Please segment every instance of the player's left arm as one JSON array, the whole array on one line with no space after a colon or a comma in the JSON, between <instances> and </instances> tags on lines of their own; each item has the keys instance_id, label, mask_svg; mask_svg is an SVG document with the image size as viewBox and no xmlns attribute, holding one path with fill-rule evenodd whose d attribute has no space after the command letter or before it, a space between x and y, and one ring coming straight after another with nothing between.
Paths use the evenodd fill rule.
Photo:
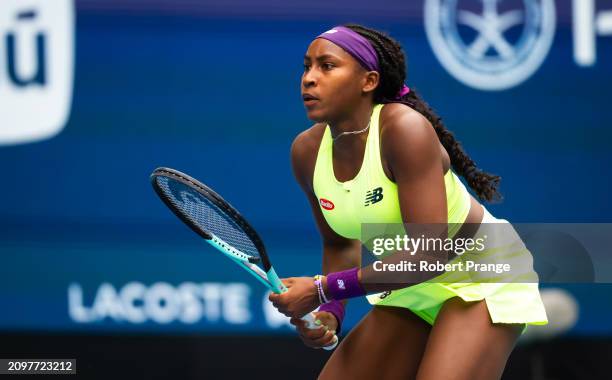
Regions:
<instances>
[{"instance_id":1,"label":"player's left arm","mask_svg":"<svg viewBox=\"0 0 612 380\"><path fill-rule=\"evenodd\" d=\"M397 186L400 207L403 223L410 223L417 231L423 226L423 232L437 238L445 238L447 218L447 204L444 177L444 168L439 139L431 123L418 112L399 104L389 104L384 116L381 140L382 154L386 160ZM360 282L368 293L400 288L424 281L439 274L438 272L422 273L415 273L375 271L371 266L360 269ZM425 257L428 253L412 255L397 253L386 258L382 263L395 263L405 259L415 261ZM440 257L442 261L448 258Z\"/></svg>"}]
</instances>

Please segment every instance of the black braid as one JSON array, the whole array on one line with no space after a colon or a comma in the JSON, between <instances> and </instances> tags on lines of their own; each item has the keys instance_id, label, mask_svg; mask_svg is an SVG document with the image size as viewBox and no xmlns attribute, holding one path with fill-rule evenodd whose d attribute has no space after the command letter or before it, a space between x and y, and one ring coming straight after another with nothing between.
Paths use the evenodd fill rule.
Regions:
<instances>
[{"instance_id":1,"label":"black braid","mask_svg":"<svg viewBox=\"0 0 612 380\"><path fill-rule=\"evenodd\" d=\"M369 40L378 55L380 68L380 82L374 93L374 102L379 103L389 103L396 102L406 104L420 113L431 123L435 130L441 143L448 152L454 171L465 178L468 184L476 193L479 198L487 201L498 200L502 198L498 188L501 177L480 170L475 163L465 152L459 141L455 137L444 125L441 118L434 111L416 92L411 86L410 92L398 100L396 96L406 80L406 65L404 52L400 44L390 37L379 31L355 24L344 25Z\"/></svg>"}]
</instances>

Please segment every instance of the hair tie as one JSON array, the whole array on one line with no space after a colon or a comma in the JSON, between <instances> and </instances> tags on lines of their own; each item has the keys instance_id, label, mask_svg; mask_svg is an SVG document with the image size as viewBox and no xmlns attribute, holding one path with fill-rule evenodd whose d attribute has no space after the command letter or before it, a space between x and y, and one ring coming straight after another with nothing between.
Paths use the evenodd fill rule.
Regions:
<instances>
[{"instance_id":1,"label":"hair tie","mask_svg":"<svg viewBox=\"0 0 612 380\"><path fill-rule=\"evenodd\" d=\"M400 89L395 98L395 100L399 100L410 92L410 88L405 84L404 83L401 89Z\"/></svg>"}]
</instances>

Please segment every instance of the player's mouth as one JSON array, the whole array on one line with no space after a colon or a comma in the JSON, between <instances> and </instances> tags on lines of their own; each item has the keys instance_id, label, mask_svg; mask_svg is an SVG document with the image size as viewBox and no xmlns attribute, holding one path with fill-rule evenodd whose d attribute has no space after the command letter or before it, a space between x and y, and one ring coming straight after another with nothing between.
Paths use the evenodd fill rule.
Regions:
<instances>
[{"instance_id":1,"label":"player's mouth","mask_svg":"<svg viewBox=\"0 0 612 380\"><path fill-rule=\"evenodd\" d=\"M302 96L304 104L307 107L313 106L315 103L319 101L319 99L311 94L307 93L303 93Z\"/></svg>"}]
</instances>

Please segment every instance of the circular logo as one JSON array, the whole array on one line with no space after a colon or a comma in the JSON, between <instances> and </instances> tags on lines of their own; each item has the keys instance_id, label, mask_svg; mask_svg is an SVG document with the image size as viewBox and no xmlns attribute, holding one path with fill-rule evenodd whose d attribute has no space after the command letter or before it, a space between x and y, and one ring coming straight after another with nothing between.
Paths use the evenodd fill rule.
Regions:
<instances>
[{"instance_id":1,"label":"circular logo","mask_svg":"<svg viewBox=\"0 0 612 380\"><path fill-rule=\"evenodd\" d=\"M450 0L426 0L424 14L426 34L434 53L444 68L459 81L473 88L491 91L508 89L525 81L538 69L548 54L555 34L556 20L555 4L553 0L516 0L512 1L488 0L472 1Z\"/></svg>"}]
</instances>

